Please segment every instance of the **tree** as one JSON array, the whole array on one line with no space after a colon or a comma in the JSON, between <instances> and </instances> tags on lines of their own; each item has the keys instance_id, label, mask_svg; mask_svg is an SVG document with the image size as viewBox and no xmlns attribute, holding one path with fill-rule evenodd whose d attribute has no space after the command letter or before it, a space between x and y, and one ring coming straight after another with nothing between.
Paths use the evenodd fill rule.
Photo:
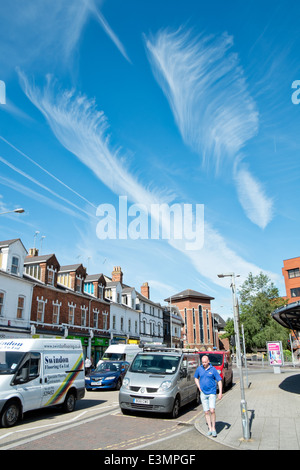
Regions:
<instances>
[{"instance_id":1,"label":"tree","mask_svg":"<svg viewBox=\"0 0 300 470\"><path fill-rule=\"evenodd\" d=\"M240 316L240 322L244 327L245 341L247 352L251 352L261 348L266 348L266 341L273 341L278 340L283 342L283 348L287 348L289 330L278 324L272 317L271 313L277 308L286 304L288 302L279 296L279 291L269 277L261 272L259 275L255 276L250 272L247 279L242 285L238 292L240 300L239 308ZM233 329L233 320L229 320L225 327L226 333L223 337L231 337Z\"/></svg>"}]
</instances>

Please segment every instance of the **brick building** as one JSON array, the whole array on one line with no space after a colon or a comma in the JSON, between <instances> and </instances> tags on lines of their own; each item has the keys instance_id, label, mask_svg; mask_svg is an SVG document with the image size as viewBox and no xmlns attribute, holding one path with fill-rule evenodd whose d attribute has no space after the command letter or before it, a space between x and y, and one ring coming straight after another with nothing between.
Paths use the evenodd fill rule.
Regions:
<instances>
[{"instance_id":1,"label":"brick building","mask_svg":"<svg viewBox=\"0 0 300 470\"><path fill-rule=\"evenodd\" d=\"M31 321L35 334L43 336L64 336L68 338L77 338L81 339L85 354L92 355L97 362L109 344L109 325L110 303L103 296L104 284L95 289L95 284L105 281L103 277L97 280L93 279L93 294L85 293L86 269L80 264L60 266L54 254L44 255L39 256L37 250L30 250L29 254L24 260L24 277L34 282L31 312Z\"/></svg>"},{"instance_id":2,"label":"brick building","mask_svg":"<svg viewBox=\"0 0 300 470\"><path fill-rule=\"evenodd\" d=\"M282 273L284 277L286 292L286 297L288 300L288 304L300 300L300 257L288 259L283 261L284 266L282 269Z\"/></svg>"},{"instance_id":3,"label":"brick building","mask_svg":"<svg viewBox=\"0 0 300 470\"><path fill-rule=\"evenodd\" d=\"M200 350L210 348L212 349L214 344L212 316L211 311L211 302L214 298L196 291L189 289L187 289L164 300L172 305L176 305L181 315L184 324L182 332L184 347L192 348L196 348Z\"/></svg>"}]
</instances>

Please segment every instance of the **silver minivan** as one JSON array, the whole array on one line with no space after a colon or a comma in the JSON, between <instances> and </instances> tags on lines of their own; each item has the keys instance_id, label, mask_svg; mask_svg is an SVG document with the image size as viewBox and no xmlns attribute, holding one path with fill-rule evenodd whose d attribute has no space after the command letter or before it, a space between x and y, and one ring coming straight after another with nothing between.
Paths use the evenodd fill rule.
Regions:
<instances>
[{"instance_id":1,"label":"silver minivan","mask_svg":"<svg viewBox=\"0 0 300 470\"><path fill-rule=\"evenodd\" d=\"M154 350L148 350L137 354L126 374L119 395L119 401L120 407L123 413L138 411L163 413L167 413L171 418L178 418L180 408L184 405L194 400L199 404L200 402L200 394L194 380L194 375L196 368L200 365L199 354L195 353L193 354L184 352L180 349L167 349L158 351Z\"/></svg>"}]
</instances>

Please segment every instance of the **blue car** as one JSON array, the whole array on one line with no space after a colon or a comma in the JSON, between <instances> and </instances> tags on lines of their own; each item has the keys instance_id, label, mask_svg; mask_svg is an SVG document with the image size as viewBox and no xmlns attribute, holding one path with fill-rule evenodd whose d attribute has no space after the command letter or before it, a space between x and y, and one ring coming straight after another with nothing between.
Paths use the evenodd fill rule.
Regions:
<instances>
[{"instance_id":1,"label":"blue car","mask_svg":"<svg viewBox=\"0 0 300 470\"><path fill-rule=\"evenodd\" d=\"M104 361L92 372L87 376L85 378L85 384L86 390L103 389L114 389L119 390L121 387L123 379L125 375L130 364L124 361Z\"/></svg>"}]
</instances>

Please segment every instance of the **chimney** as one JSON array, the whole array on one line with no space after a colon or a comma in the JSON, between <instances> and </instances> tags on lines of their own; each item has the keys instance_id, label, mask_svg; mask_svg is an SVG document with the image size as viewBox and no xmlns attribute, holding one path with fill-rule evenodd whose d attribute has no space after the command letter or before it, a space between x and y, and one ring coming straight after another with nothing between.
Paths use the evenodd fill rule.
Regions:
<instances>
[{"instance_id":1,"label":"chimney","mask_svg":"<svg viewBox=\"0 0 300 470\"><path fill-rule=\"evenodd\" d=\"M115 282L120 282L122 285L123 279L123 274L120 266L116 266L113 271L112 274L112 281Z\"/></svg>"},{"instance_id":2,"label":"chimney","mask_svg":"<svg viewBox=\"0 0 300 470\"><path fill-rule=\"evenodd\" d=\"M38 249L36 248L30 248L29 251L28 257L34 257L38 256Z\"/></svg>"},{"instance_id":3,"label":"chimney","mask_svg":"<svg viewBox=\"0 0 300 470\"><path fill-rule=\"evenodd\" d=\"M148 299L150 299L150 288L148 282L145 282L141 287L141 294Z\"/></svg>"}]
</instances>

